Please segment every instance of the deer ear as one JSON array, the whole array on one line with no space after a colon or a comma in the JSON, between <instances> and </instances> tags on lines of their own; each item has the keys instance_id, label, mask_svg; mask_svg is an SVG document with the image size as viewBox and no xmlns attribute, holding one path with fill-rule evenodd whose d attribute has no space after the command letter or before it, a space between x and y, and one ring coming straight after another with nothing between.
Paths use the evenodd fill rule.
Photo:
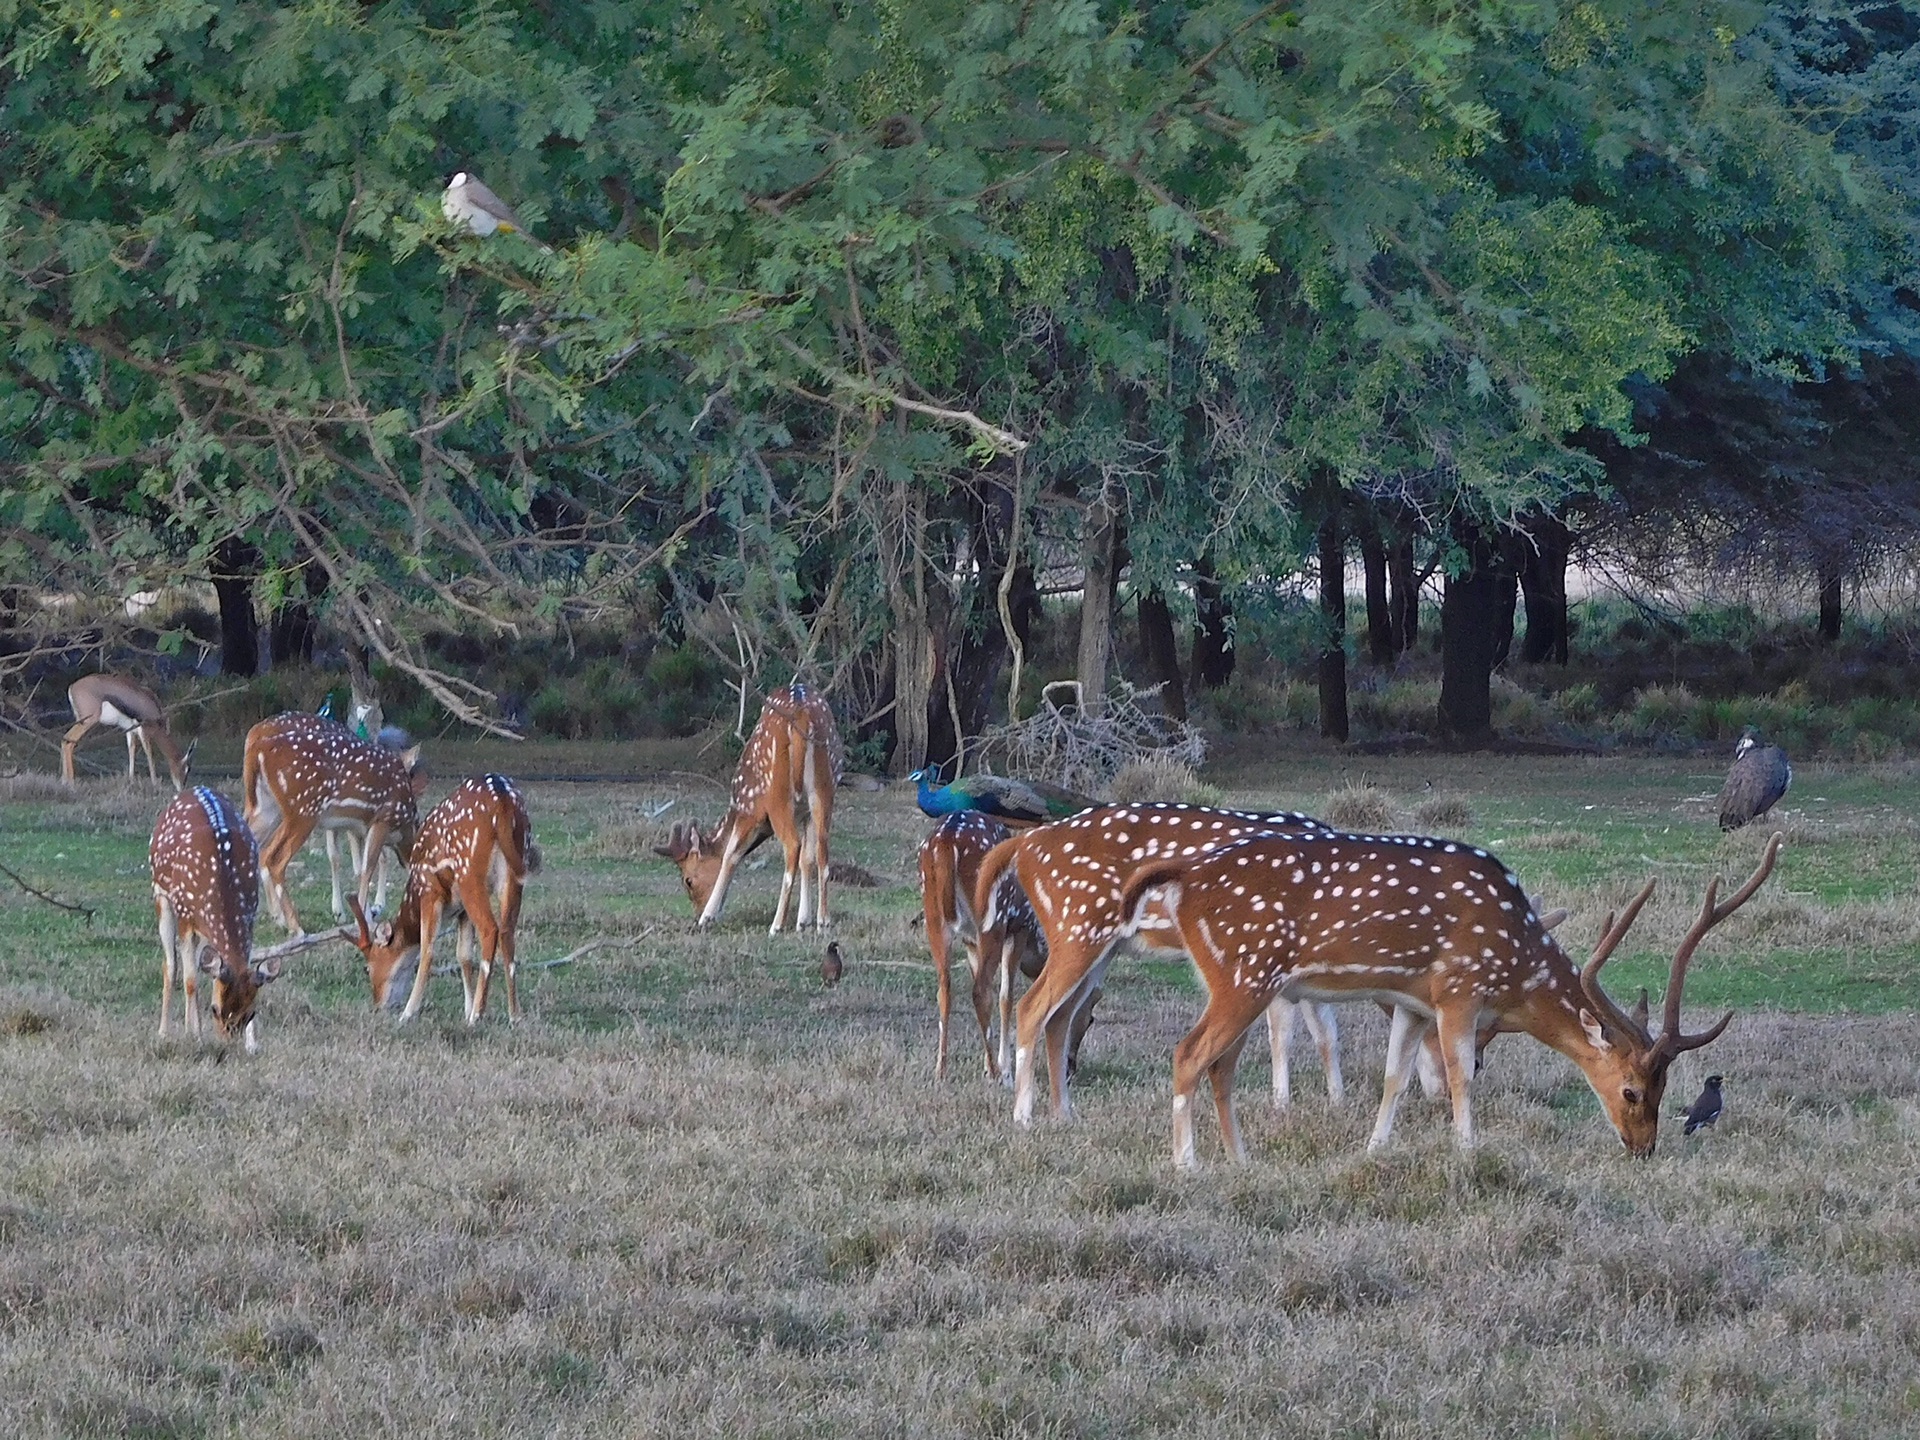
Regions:
<instances>
[{"instance_id":1,"label":"deer ear","mask_svg":"<svg viewBox=\"0 0 1920 1440\"><path fill-rule=\"evenodd\" d=\"M199 969L204 973L217 977L224 976L227 968L219 955L213 949L209 949L200 956Z\"/></svg>"},{"instance_id":2,"label":"deer ear","mask_svg":"<svg viewBox=\"0 0 1920 1440\"><path fill-rule=\"evenodd\" d=\"M374 928L372 933L374 946L385 948L390 945L394 936L395 926L390 922L382 922Z\"/></svg>"},{"instance_id":3,"label":"deer ear","mask_svg":"<svg viewBox=\"0 0 1920 1440\"><path fill-rule=\"evenodd\" d=\"M251 968L256 985L265 985L278 979L281 975L284 963L284 957L275 957L256 964Z\"/></svg>"},{"instance_id":4,"label":"deer ear","mask_svg":"<svg viewBox=\"0 0 1920 1440\"><path fill-rule=\"evenodd\" d=\"M1582 1007L1579 1011L1579 1020L1582 1028L1590 1042L1600 1049L1611 1049L1611 1042L1607 1039L1604 1028L1596 1017L1588 1010Z\"/></svg>"}]
</instances>

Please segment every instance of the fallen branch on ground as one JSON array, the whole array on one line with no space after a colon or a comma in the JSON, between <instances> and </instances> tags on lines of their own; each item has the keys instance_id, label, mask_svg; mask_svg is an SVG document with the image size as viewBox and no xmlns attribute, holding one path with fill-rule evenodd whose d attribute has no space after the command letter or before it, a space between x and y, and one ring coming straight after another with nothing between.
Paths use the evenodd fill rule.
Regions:
<instances>
[{"instance_id":1,"label":"fallen branch on ground","mask_svg":"<svg viewBox=\"0 0 1920 1440\"><path fill-rule=\"evenodd\" d=\"M94 909L80 904L64 902L32 886L16 873L4 865L0 865L0 871L15 882L23 891L36 898L59 909L83 915L86 923L90 926L96 913Z\"/></svg>"}]
</instances>

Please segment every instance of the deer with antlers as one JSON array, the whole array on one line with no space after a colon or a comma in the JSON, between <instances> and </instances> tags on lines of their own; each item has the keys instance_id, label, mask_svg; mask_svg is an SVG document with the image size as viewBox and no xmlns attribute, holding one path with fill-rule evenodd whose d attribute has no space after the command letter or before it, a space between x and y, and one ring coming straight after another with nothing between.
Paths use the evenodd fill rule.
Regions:
<instances>
[{"instance_id":1,"label":"deer with antlers","mask_svg":"<svg viewBox=\"0 0 1920 1440\"><path fill-rule=\"evenodd\" d=\"M355 942L366 958L375 1007L389 1006L394 982L412 962L413 980L401 1021L415 1019L423 1006L437 933L444 920L456 921L456 950L463 980L465 1023L477 1026L486 1008L490 980L497 964L504 972L510 1023L522 1018L516 983L516 935L525 879L542 865L522 794L511 779L492 773L464 781L426 817L412 849L405 895L394 921L371 926L359 898L349 900L359 927ZM480 955L477 975L472 961L476 941Z\"/></svg>"},{"instance_id":2,"label":"deer with antlers","mask_svg":"<svg viewBox=\"0 0 1920 1440\"><path fill-rule=\"evenodd\" d=\"M211 978L211 1018L222 1039L240 1029L248 1053L258 1050L255 1016L260 990L280 975L279 959L258 961L250 954L258 900L258 859L254 839L237 809L220 793L204 786L180 792L162 809L151 835L149 862L164 966L158 1034L169 1035L172 990L177 978L181 987L184 1025L195 1039L203 1033L197 981L202 973Z\"/></svg>"},{"instance_id":3,"label":"deer with antlers","mask_svg":"<svg viewBox=\"0 0 1920 1440\"><path fill-rule=\"evenodd\" d=\"M324 832L344 832L358 842L356 892L363 910L384 847L391 846L402 864L406 864L420 823L417 805L428 781L417 746L401 753L354 737L344 725L296 710L257 723L247 734L242 764L247 823L260 847L261 875L272 906L292 935L303 933L283 881L288 864L317 827ZM339 869L333 868L333 905L336 918L345 916ZM376 909L385 910L385 878L383 870Z\"/></svg>"},{"instance_id":4,"label":"deer with antlers","mask_svg":"<svg viewBox=\"0 0 1920 1440\"><path fill-rule=\"evenodd\" d=\"M828 925L829 835L835 789L844 771L844 748L830 708L822 695L799 682L769 694L744 749L733 782L729 807L718 829L709 837L693 822L674 825L667 843L654 850L677 864L702 929L715 923L722 911L733 875L742 859L770 837L779 838L785 859L781 888L770 934L786 929L789 900L798 879L797 928Z\"/></svg>"},{"instance_id":5,"label":"deer with antlers","mask_svg":"<svg viewBox=\"0 0 1920 1440\"><path fill-rule=\"evenodd\" d=\"M1609 914L1590 960L1577 969L1548 933L1515 876L1483 849L1440 839L1315 834L1255 837L1203 856L1165 859L1140 866L1127 881L1120 901L1132 924L1171 923L1209 991L1207 1010L1174 1052L1174 1158L1180 1168L1196 1168L1190 1106L1201 1076L1209 1078L1225 1146L1234 1159L1246 1158L1233 1110L1232 1077L1247 1031L1275 996L1326 1001L1371 998L1395 1005L1381 1106L1368 1148L1385 1145L1423 1034L1437 1028L1459 1143L1474 1143L1469 1093L1480 1037L1497 1028L1530 1034L1578 1064L1630 1154L1652 1155L1669 1067L1678 1055L1713 1042L1732 1020L1731 1012L1702 1033L1683 1032L1680 1011L1688 964L1705 935L1747 901L1772 871L1783 838L1776 833L1754 873L1727 901L1716 903L1718 880L1709 883L1699 917L1674 954L1659 1035L1649 1032L1644 1007L1627 1012L1600 987L1601 970L1655 889L1651 880L1617 918Z\"/></svg>"},{"instance_id":6,"label":"deer with antlers","mask_svg":"<svg viewBox=\"0 0 1920 1440\"><path fill-rule=\"evenodd\" d=\"M103 672L82 677L70 686L67 694L75 722L64 735L61 748L62 776L67 783L76 783L75 753L82 739L102 724L125 732L129 781L135 778L135 742L144 750L151 783L158 783L153 751L156 743L164 754L176 791L183 789L190 773L193 743L183 752L168 729L162 706L152 691L124 677Z\"/></svg>"},{"instance_id":7,"label":"deer with antlers","mask_svg":"<svg viewBox=\"0 0 1920 1440\"><path fill-rule=\"evenodd\" d=\"M985 928L999 924L998 899L1003 881L1011 876L1031 902L1048 944L1046 966L1019 1002L1015 1068L1015 1120L1031 1124L1035 1098L1035 1061L1043 1031L1049 1068L1051 1112L1059 1119L1071 1114L1069 1063L1073 1039L1115 953L1127 945L1144 950L1178 950L1181 946L1169 917L1152 914L1129 928L1120 897L1126 877L1142 864L1170 858L1192 859L1254 835L1325 833L1324 823L1299 813L1258 814L1169 803L1102 806L1000 843L981 861L975 881L974 906ZM1269 1033L1274 1055L1276 1101L1283 1104L1290 1098L1291 1001L1277 1010ZM1330 1007L1314 1008L1314 1036L1326 1065L1330 1095L1337 1101L1345 1094L1338 1062L1337 1022Z\"/></svg>"}]
</instances>

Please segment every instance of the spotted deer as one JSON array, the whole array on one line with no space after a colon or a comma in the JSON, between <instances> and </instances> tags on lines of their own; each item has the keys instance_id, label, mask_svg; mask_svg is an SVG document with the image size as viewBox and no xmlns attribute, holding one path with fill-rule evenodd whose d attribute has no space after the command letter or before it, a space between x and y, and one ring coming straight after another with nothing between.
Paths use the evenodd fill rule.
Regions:
<instances>
[{"instance_id":1,"label":"spotted deer","mask_svg":"<svg viewBox=\"0 0 1920 1440\"><path fill-rule=\"evenodd\" d=\"M798 682L769 694L741 756L732 787L730 805L718 829L708 837L696 823L675 824L665 845L655 847L656 853L676 862L702 929L714 924L722 912L733 875L742 859L770 837L778 837L785 855L782 883L770 934L786 929L789 900L798 878L797 928L828 925L829 836L835 788L844 772L844 749L831 711L823 695Z\"/></svg>"},{"instance_id":2,"label":"spotted deer","mask_svg":"<svg viewBox=\"0 0 1920 1440\"><path fill-rule=\"evenodd\" d=\"M1207 987L1209 1004L1174 1055L1174 1158L1181 1168L1196 1168L1190 1106L1200 1078L1210 1079L1225 1148L1237 1160L1246 1156L1233 1112L1232 1077L1247 1031L1275 996L1325 1001L1370 998L1395 1005L1381 1105L1369 1148L1385 1145L1422 1036L1437 1027L1457 1138L1465 1146L1475 1140L1468 1094L1480 1038L1497 1028L1530 1034L1578 1064L1629 1153L1652 1155L1669 1067L1678 1054L1709 1044L1725 1030L1733 1013L1701 1033L1683 1032L1680 1011L1688 963L1704 937L1751 897L1772 871L1783 838L1776 833L1754 873L1726 902L1716 903L1718 880L1709 882L1700 915L1673 956L1659 1035L1648 1030L1644 1003L1630 1014L1601 989L1601 970L1655 889L1651 880L1616 919L1609 914L1590 960L1578 969L1549 934L1517 879L1496 857L1469 845L1432 838L1304 834L1260 836L1195 857L1180 856L1141 866L1126 882L1121 902L1131 924L1171 924Z\"/></svg>"},{"instance_id":3,"label":"spotted deer","mask_svg":"<svg viewBox=\"0 0 1920 1440\"><path fill-rule=\"evenodd\" d=\"M1193 858L1259 833L1305 834L1326 831L1324 823L1299 813L1258 814L1168 803L1102 806L1000 843L982 861L975 881L974 906L986 926L998 924L996 901L1003 879L1010 875L1030 901L1047 942L1047 966L1019 1002L1015 1068L1015 1120L1031 1124L1035 1098L1034 1066L1041 1035L1045 1033L1052 1115L1061 1118L1071 1115L1068 1064L1072 1040L1114 954L1126 944L1145 950L1179 950L1170 918L1151 916L1129 929L1120 903L1123 882L1136 867L1165 858ZM1274 1054L1276 1099L1290 1098L1291 1002L1277 1014L1269 1035ZM1329 1007L1314 1012L1331 1095L1338 1101L1344 1093L1337 1052L1337 1023Z\"/></svg>"},{"instance_id":4,"label":"spotted deer","mask_svg":"<svg viewBox=\"0 0 1920 1440\"><path fill-rule=\"evenodd\" d=\"M284 886L285 869L316 828L326 832L344 832L359 843L356 892L363 908L384 847L391 846L404 866L420 825L417 803L428 782L416 747L401 753L354 737L343 724L295 710L258 722L247 734L242 762L247 823L259 845L261 875L269 901L291 935L301 933L301 924ZM333 909L337 918L346 916L338 870L333 871ZM385 910L385 878L383 870L375 909Z\"/></svg>"},{"instance_id":5,"label":"spotted deer","mask_svg":"<svg viewBox=\"0 0 1920 1440\"><path fill-rule=\"evenodd\" d=\"M151 782L158 783L153 751L155 744L163 751L176 792L185 786L190 773L193 743L183 752L168 729L161 703L151 690L123 677L103 672L82 677L69 687L68 698L75 721L63 738L61 750L62 776L67 783L76 782L75 755L81 740L99 725L114 727L126 733L129 781L135 778L135 747L137 742L144 752Z\"/></svg>"},{"instance_id":6,"label":"spotted deer","mask_svg":"<svg viewBox=\"0 0 1920 1440\"><path fill-rule=\"evenodd\" d=\"M237 809L221 793L203 786L179 792L162 810L152 831L149 859L163 967L159 1035L169 1035L172 990L177 978L181 987L184 1025L195 1039L203 1032L197 980L202 973L211 978L211 1016L216 1031L223 1040L239 1030L249 1053L257 1051L256 1009L261 989L280 975L279 960L256 962L250 953L258 900L258 860L254 839Z\"/></svg>"},{"instance_id":7,"label":"spotted deer","mask_svg":"<svg viewBox=\"0 0 1920 1440\"><path fill-rule=\"evenodd\" d=\"M490 980L497 963L504 971L510 1022L522 1018L516 983L516 933L525 879L541 867L523 797L513 781L496 773L466 780L428 814L413 845L404 897L394 921L370 925L359 898L349 900L359 929L354 941L366 958L375 1007L388 1007L394 983L412 965L412 985L401 1020L415 1019L423 1006L437 932L444 920L456 921L456 949L463 980L466 1024L477 1025L485 1011ZM472 951L477 939L480 964L475 974Z\"/></svg>"},{"instance_id":8,"label":"spotted deer","mask_svg":"<svg viewBox=\"0 0 1920 1440\"><path fill-rule=\"evenodd\" d=\"M938 978L938 1039L936 1077L946 1074L951 1003L950 956L956 941L963 949L972 978L973 1004L982 1039L987 1077L1011 1084L1012 982L1016 967L1030 980L1041 973L1046 957L1045 941L1031 907L1011 876L1003 876L996 903L996 925L983 930L974 911L974 884L981 860L997 844L1009 838L1013 831L994 817L972 811L946 816L920 847L918 858L927 936ZM990 1018L997 991L999 1012L999 1048L997 1058L990 1034Z\"/></svg>"}]
</instances>

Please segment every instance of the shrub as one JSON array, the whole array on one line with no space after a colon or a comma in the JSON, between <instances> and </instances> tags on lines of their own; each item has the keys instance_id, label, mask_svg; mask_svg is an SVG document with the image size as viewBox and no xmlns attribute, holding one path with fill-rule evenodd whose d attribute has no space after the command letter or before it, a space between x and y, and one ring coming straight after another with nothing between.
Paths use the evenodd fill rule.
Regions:
<instances>
[{"instance_id":1,"label":"shrub","mask_svg":"<svg viewBox=\"0 0 1920 1440\"><path fill-rule=\"evenodd\" d=\"M1113 800L1120 803L1147 803L1159 801L1192 804L1217 805L1223 801L1222 791L1202 781L1194 767L1167 756L1155 755L1127 762L1115 775L1108 788Z\"/></svg>"},{"instance_id":2,"label":"shrub","mask_svg":"<svg viewBox=\"0 0 1920 1440\"><path fill-rule=\"evenodd\" d=\"M1320 817L1340 829L1365 833L1379 833L1396 829L1398 824L1398 809L1389 792L1367 781L1349 783L1329 793L1320 810Z\"/></svg>"}]
</instances>

